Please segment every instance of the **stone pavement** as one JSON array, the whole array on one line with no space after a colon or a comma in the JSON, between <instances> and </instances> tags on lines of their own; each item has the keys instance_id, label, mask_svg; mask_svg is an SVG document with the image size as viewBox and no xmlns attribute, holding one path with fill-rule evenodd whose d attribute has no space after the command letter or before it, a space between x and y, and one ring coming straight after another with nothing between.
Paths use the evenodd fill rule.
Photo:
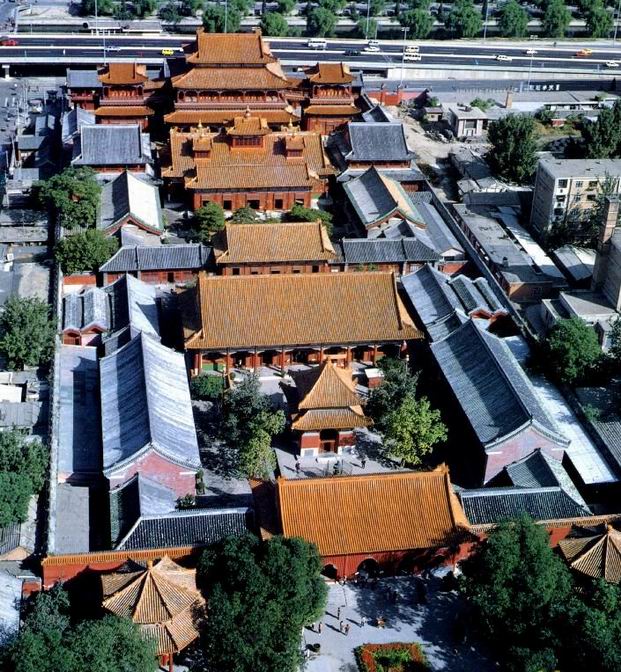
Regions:
<instances>
[{"instance_id":1,"label":"stone pavement","mask_svg":"<svg viewBox=\"0 0 621 672\"><path fill-rule=\"evenodd\" d=\"M362 587L352 584L330 584L328 603L320 635L316 623L313 630L306 628L303 634L303 646L319 642L321 646L320 654L311 654L304 668L306 672L358 672L353 649L365 643L416 642L421 644L432 671L461 672L490 672L498 667L470 644L456 644L453 636L454 620L462 605L457 592L442 592L438 590L440 581L437 576L427 581L428 591L428 604L417 605L414 577L401 577L380 579L374 587ZM348 636L339 631L340 622L350 625ZM378 616L385 618L385 628L379 628L374 624ZM336 617L340 606L340 618Z\"/></svg>"}]
</instances>

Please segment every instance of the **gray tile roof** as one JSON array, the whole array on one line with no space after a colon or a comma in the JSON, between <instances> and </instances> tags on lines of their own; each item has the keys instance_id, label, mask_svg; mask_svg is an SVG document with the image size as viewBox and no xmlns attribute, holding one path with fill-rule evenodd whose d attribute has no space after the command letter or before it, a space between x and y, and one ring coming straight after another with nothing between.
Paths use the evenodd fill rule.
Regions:
<instances>
[{"instance_id":1,"label":"gray tile roof","mask_svg":"<svg viewBox=\"0 0 621 672\"><path fill-rule=\"evenodd\" d=\"M99 89L104 87L98 78L97 68L86 70L77 70L68 68L66 77L68 88L80 88Z\"/></svg>"},{"instance_id":2,"label":"gray tile roof","mask_svg":"<svg viewBox=\"0 0 621 672\"><path fill-rule=\"evenodd\" d=\"M69 294L63 297L63 331L70 330L80 331L95 327L105 330L110 329L110 321L108 305L108 294L103 288L93 287L80 294Z\"/></svg>"},{"instance_id":3,"label":"gray tile roof","mask_svg":"<svg viewBox=\"0 0 621 672\"><path fill-rule=\"evenodd\" d=\"M99 389L97 351L95 347L62 345L60 349L60 383L58 451L58 473L67 475L85 473L89 475L101 471L101 451L99 409Z\"/></svg>"},{"instance_id":4,"label":"gray tile roof","mask_svg":"<svg viewBox=\"0 0 621 672\"><path fill-rule=\"evenodd\" d=\"M203 547L213 545L228 536L239 536L253 529L253 520L251 510L244 508L235 509L198 509L174 512L169 515L147 516L141 518L118 545L119 550L177 547L178 546L190 546Z\"/></svg>"},{"instance_id":5,"label":"gray tile roof","mask_svg":"<svg viewBox=\"0 0 621 672\"><path fill-rule=\"evenodd\" d=\"M82 553L90 551L90 492L89 487L71 485L67 483L59 483L56 489L56 500L54 509L55 517L54 554L72 553Z\"/></svg>"},{"instance_id":6,"label":"gray tile roof","mask_svg":"<svg viewBox=\"0 0 621 672\"><path fill-rule=\"evenodd\" d=\"M109 492L111 543L112 547L116 546L135 524L141 516L155 516L167 514L175 510L177 496L173 491L161 484L138 473L127 482Z\"/></svg>"},{"instance_id":7,"label":"gray tile roof","mask_svg":"<svg viewBox=\"0 0 621 672\"><path fill-rule=\"evenodd\" d=\"M346 157L347 161L360 162L408 161L413 160L415 156L409 149L406 142L404 125L400 122L350 122L348 125L349 139L351 150Z\"/></svg>"},{"instance_id":8,"label":"gray tile roof","mask_svg":"<svg viewBox=\"0 0 621 672\"><path fill-rule=\"evenodd\" d=\"M515 487L525 488L560 487L582 506L587 507L585 502L560 461L551 457L539 448L524 458L508 465L503 470L510 481Z\"/></svg>"},{"instance_id":9,"label":"gray tile roof","mask_svg":"<svg viewBox=\"0 0 621 672\"><path fill-rule=\"evenodd\" d=\"M213 253L212 248L197 244L189 244L167 245L156 246L123 246L104 264L100 268L100 272L112 273L121 272L132 272L152 270L197 269L204 268L209 262Z\"/></svg>"},{"instance_id":10,"label":"gray tile roof","mask_svg":"<svg viewBox=\"0 0 621 672\"><path fill-rule=\"evenodd\" d=\"M139 124L127 125L118 125L97 124L95 125L83 125L74 146L74 158L72 162L77 165L102 166L124 166L143 165L150 162L151 158L149 134L142 133Z\"/></svg>"},{"instance_id":11,"label":"gray tile roof","mask_svg":"<svg viewBox=\"0 0 621 672\"><path fill-rule=\"evenodd\" d=\"M123 464L130 462L151 448L174 463L197 470L201 465L184 358L182 354L166 347L150 336L140 333L120 349L100 360L100 378L104 472L108 473Z\"/></svg>"},{"instance_id":12,"label":"gray tile roof","mask_svg":"<svg viewBox=\"0 0 621 672\"><path fill-rule=\"evenodd\" d=\"M445 322L457 329L464 320L455 318L456 311L465 316L480 311L490 315L506 313L484 278L478 278L474 281L463 275L450 277L427 265L422 268L402 278L402 285L421 321L435 341L447 334Z\"/></svg>"},{"instance_id":13,"label":"gray tile roof","mask_svg":"<svg viewBox=\"0 0 621 672\"><path fill-rule=\"evenodd\" d=\"M403 238L398 240L376 239L344 239L335 245L339 257L338 262L352 264L395 263L437 261L440 257L435 251L416 238Z\"/></svg>"},{"instance_id":14,"label":"gray tile roof","mask_svg":"<svg viewBox=\"0 0 621 672\"><path fill-rule=\"evenodd\" d=\"M393 122L394 118L385 108L380 105L376 105L370 109L362 114L363 119L367 122Z\"/></svg>"},{"instance_id":15,"label":"gray tile roof","mask_svg":"<svg viewBox=\"0 0 621 672\"><path fill-rule=\"evenodd\" d=\"M62 141L65 143L72 139L82 126L83 125L94 125L96 122L96 118L95 114L80 107L74 107L73 109L65 113L62 118Z\"/></svg>"},{"instance_id":16,"label":"gray tile roof","mask_svg":"<svg viewBox=\"0 0 621 672\"><path fill-rule=\"evenodd\" d=\"M368 226L392 214L399 207L397 202L382 180L379 172L372 167L360 176L348 182L343 185L345 193L364 226Z\"/></svg>"},{"instance_id":17,"label":"gray tile roof","mask_svg":"<svg viewBox=\"0 0 621 672\"><path fill-rule=\"evenodd\" d=\"M576 389L576 394L582 407L590 407L596 411L589 423L593 428L606 452L606 456L612 464L617 466L617 471L621 466L621 413L619 409L618 395L621 390L619 386L610 384L606 387L585 387Z\"/></svg>"},{"instance_id":18,"label":"gray tile roof","mask_svg":"<svg viewBox=\"0 0 621 672\"><path fill-rule=\"evenodd\" d=\"M435 248L440 254L445 255L450 252L454 251L459 254L463 254L464 250L442 217L439 211L433 204L422 197L416 198L417 191L412 194L408 194L412 207L414 219L425 224L427 228L427 232L433 243Z\"/></svg>"},{"instance_id":19,"label":"gray tile roof","mask_svg":"<svg viewBox=\"0 0 621 672\"><path fill-rule=\"evenodd\" d=\"M560 446L566 447L569 443L545 409L530 381L510 350L502 340L478 327L472 319L444 339L431 344L431 350L456 398L483 447L488 449L530 426Z\"/></svg>"},{"instance_id":20,"label":"gray tile roof","mask_svg":"<svg viewBox=\"0 0 621 672\"><path fill-rule=\"evenodd\" d=\"M100 205L97 220L97 228L107 231L120 223L124 219L130 216L134 223L154 233L163 233L164 226L158 188L125 171L124 171L113 180L103 185L100 198Z\"/></svg>"},{"instance_id":21,"label":"gray tile roof","mask_svg":"<svg viewBox=\"0 0 621 672\"><path fill-rule=\"evenodd\" d=\"M382 167L378 168L380 173L400 183L417 181L421 182L425 180L425 176L414 166L410 168L390 168ZM337 182L344 183L362 175L365 171L361 169L348 168L339 174L337 178Z\"/></svg>"},{"instance_id":22,"label":"gray tile roof","mask_svg":"<svg viewBox=\"0 0 621 672\"><path fill-rule=\"evenodd\" d=\"M560 487L545 487L541 488L486 488L474 490L466 490L458 492L466 517L472 525L480 525L493 524L512 519L525 514L529 515L536 521L548 521L565 520L585 517L592 515L589 510L581 506Z\"/></svg>"}]
</instances>

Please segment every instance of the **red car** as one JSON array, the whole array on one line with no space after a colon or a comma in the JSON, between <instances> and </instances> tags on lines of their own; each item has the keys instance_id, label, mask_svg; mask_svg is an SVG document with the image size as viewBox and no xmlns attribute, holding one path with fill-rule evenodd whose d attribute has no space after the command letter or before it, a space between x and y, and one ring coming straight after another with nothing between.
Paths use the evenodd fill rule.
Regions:
<instances>
[{"instance_id":1,"label":"red car","mask_svg":"<svg viewBox=\"0 0 621 672\"><path fill-rule=\"evenodd\" d=\"M16 39L12 38L1 38L0 41L0 46L10 47L18 45L18 41Z\"/></svg>"}]
</instances>

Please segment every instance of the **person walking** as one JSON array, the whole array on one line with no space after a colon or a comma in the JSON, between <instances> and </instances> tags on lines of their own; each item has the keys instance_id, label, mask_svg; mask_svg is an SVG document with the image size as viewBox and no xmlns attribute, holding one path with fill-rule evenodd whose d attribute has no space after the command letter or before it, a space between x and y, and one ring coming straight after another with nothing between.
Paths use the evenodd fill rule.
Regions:
<instances>
[{"instance_id":1,"label":"person walking","mask_svg":"<svg viewBox=\"0 0 621 672\"><path fill-rule=\"evenodd\" d=\"M322 630L323 624L321 620L318 624L318 633L321 634L322 632Z\"/></svg>"},{"instance_id":2,"label":"person walking","mask_svg":"<svg viewBox=\"0 0 621 672\"><path fill-rule=\"evenodd\" d=\"M364 616L362 616L360 622L360 627L362 628L366 625L367 621L367 618Z\"/></svg>"},{"instance_id":3,"label":"person walking","mask_svg":"<svg viewBox=\"0 0 621 672\"><path fill-rule=\"evenodd\" d=\"M339 630L342 634L344 631L344 623L345 622L341 621L339 623Z\"/></svg>"},{"instance_id":4,"label":"person walking","mask_svg":"<svg viewBox=\"0 0 621 672\"><path fill-rule=\"evenodd\" d=\"M345 635L347 636L349 635L350 627L349 623L346 623L344 627Z\"/></svg>"},{"instance_id":5,"label":"person walking","mask_svg":"<svg viewBox=\"0 0 621 672\"><path fill-rule=\"evenodd\" d=\"M366 464L367 460L365 456L364 455L361 459L361 467L364 471Z\"/></svg>"}]
</instances>

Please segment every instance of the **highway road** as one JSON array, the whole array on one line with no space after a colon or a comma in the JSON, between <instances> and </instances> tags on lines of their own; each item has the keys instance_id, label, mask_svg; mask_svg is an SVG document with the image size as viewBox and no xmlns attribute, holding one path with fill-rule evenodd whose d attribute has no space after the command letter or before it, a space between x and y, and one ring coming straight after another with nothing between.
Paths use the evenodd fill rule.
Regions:
<instances>
[{"instance_id":1,"label":"highway road","mask_svg":"<svg viewBox=\"0 0 621 672\"><path fill-rule=\"evenodd\" d=\"M533 41L532 47L526 46L449 42L421 42L416 43L420 46L421 62L405 62L407 70L430 67L449 70L467 67L477 70L481 69L512 72L535 73L571 72L615 76L621 75L621 49L603 45L595 49L589 57L576 57L580 45L539 46ZM275 38L270 41L273 53L289 66L302 65L318 61L345 61L355 68L363 66L365 70L372 71L400 68L402 63L403 43L392 41L380 41L380 52L363 52L366 41L337 39L329 40L327 50L309 50L305 40ZM84 63L101 61L104 55L102 35L66 35L16 34L17 46L0 47L0 64L26 62L33 59L57 64L70 63L75 67L82 59ZM181 55L180 49L192 41L188 36L147 36L114 34L105 37L107 59L156 59L162 57L161 50L166 47L178 50L176 55ZM527 48L535 49L537 53L530 55L526 53ZM512 60L495 60L499 54ZM612 61L618 63L614 68L606 65Z\"/></svg>"}]
</instances>

